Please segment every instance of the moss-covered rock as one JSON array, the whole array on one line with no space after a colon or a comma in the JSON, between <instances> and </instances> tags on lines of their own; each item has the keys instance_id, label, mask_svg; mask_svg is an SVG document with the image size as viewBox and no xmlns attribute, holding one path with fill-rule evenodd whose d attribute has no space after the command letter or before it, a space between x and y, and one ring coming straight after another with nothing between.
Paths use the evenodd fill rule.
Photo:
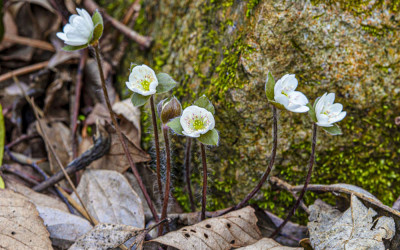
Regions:
<instances>
[{"instance_id":1,"label":"moss-covered rock","mask_svg":"<svg viewBox=\"0 0 400 250\"><path fill-rule=\"evenodd\" d=\"M127 56L122 75L126 75L131 60L140 63L145 63L174 76L180 84L175 92L187 105L202 94L206 94L216 105L216 127L220 132L221 141L219 147L210 149L209 163L212 174L209 201L210 208L216 209L231 205L241 200L248 191L252 189L267 165L271 142L271 112L264 93L264 80L269 70L277 79L287 73L295 73L299 81L299 90L305 93L312 101L325 92L335 92L338 102L343 103L348 115L340 124L343 130L343 136L330 136L321 131L318 138L318 148L313 183L330 183L345 182L363 187L389 205L400 195L400 128L394 124L394 118L400 114L400 56L399 15L400 1L347 1L269 1L167 0L159 2L144 0L142 10L135 28L143 34L150 35L155 39L150 51L141 51L134 45ZM274 174L294 184L303 183L310 148L311 124L307 115L280 111L279 128L279 149ZM267 186L257 198L259 205L283 213L293 199L287 193L269 190ZM196 170L193 175L198 185L201 181ZM176 153L182 154L181 146L176 146ZM184 190L178 187L177 192L184 196Z\"/></svg>"}]
</instances>

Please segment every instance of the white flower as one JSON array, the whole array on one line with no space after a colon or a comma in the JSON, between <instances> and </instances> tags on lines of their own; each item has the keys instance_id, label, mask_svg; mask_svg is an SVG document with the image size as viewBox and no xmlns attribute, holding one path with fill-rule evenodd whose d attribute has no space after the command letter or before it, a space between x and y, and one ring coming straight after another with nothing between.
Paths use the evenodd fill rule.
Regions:
<instances>
[{"instance_id":1,"label":"white flower","mask_svg":"<svg viewBox=\"0 0 400 250\"><path fill-rule=\"evenodd\" d=\"M310 109L306 105L308 101L307 97L301 92L295 90L298 84L298 82L294 74L287 74L277 81L274 88L274 98L276 102L281 104L288 110L294 112L301 113L306 112Z\"/></svg>"},{"instance_id":2,"label":"white flower","mask_svg":"<svg viewBox=\"0 0 400 250\"><path fill-rule=\"evenodd\" d=\"M338 103L333 103L335 98L335 94L333 93L328 93L330 94L325 93L322 97L317 100L315 106L315 110L317 121L317 125L324 127L329 127L333 126L333 123L340 121L346 116L346 112L342 112L343 107L342 104Z\"/></svg>"},{"instance_id":3,"label":"white flower","mask_svg":"<svg viewBox=\"0 0 400 250\"><path fill-rule=\"evenodd\" d=\"M131 74L129 76L129 80L126 84L128 88L134 92L144 96L148 96L156 93L156 88L158 85L158 80L156 76L154 71L149 67L145 65L140 65L142 66L135 66L132 70Z\"/></svg>"},{"instance_id":4,"label":"white flower","mask_svg":"<svg viewBox=\"0 0 400 250\"><path fill-rule=\"evenodd\" d=\"M83 9L77 9L78 15L75 14L69 17L69 23L65 25L62 32L58 32L57 35L60 39L64 40L65 44L75 46L79 46L87 44L91 41L93 35L94 25L91 17L87 11Z\"/></svg>"},{"instance_id":5,"label":"white flower","mask_svg":"<svg viewBox=\"0 0 400 250\"><path fill-rule=\"evenodd\" d=\"M182 133L187 136L192 137L198 137L203 134L204 134L213 129L215 125L215 121L212 113L205 109L194 105L188 107L184 110L180 119L180 123L183 129Z\"/></svg>"}]
</instances>

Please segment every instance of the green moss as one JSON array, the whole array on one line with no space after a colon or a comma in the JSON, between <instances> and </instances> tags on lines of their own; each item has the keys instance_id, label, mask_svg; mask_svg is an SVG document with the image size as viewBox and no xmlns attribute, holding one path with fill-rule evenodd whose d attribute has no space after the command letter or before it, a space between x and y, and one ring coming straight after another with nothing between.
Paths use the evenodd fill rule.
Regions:
<instances>
[{"instance_id":1,"label":"green moss","mask_svg":"<svg viewBox=\"0 0 400 250\"><path fill-rule=\"evenodd\" d=\"M250 16L252 11L255 7L256 6L257 6L260 1L261 0L249 0L247 4L246 17L249 17Z\"/></svg>"}]
</instances>

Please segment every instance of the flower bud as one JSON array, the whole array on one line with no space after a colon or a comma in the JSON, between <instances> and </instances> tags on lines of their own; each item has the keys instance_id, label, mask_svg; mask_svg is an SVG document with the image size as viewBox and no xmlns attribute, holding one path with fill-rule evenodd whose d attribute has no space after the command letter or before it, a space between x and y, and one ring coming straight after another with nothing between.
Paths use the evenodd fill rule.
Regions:
<instances>
[{"instance_id":1,"label":"flower bud","mask_svg":"<svg viewBox=\"0 0 400 250\"><path fill-rule=\"evenodd\" d=\"M167 123L172 119L181 115L182 111L182 107L180 103L175 96L171 98L162 100L157 106L157 110L161 120L163 124Z\"/></svg>"}]
</instances>

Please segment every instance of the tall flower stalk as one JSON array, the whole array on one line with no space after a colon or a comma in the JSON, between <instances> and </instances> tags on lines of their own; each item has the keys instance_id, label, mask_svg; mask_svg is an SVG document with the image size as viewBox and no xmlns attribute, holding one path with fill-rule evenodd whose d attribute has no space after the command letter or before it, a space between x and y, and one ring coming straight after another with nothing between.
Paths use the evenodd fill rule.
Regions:
<instances>
[{"instance_id":1,"label":"tall flower stalk","mask_svg":"<svg viewBox=\"0 0 400 250\"><path fill-rule=\"evenodd\" d=\"M157 108L162 124L162 130L164 138L166 157L166 179L164 196L162 209L161 216L161 220L166 219L167 215L168 205L170 192L171 160L170 146L169 139L169 128L167 124L170 120L181 115L182 109L180 102L174 97L172 98L163 100L158 104ZM158 234L160 237L163 233L164 224L160 224L158 230Z\"/></svg>"},{"instance_id":2,"label":"tall flower stalk","mask_svg":"<svg viewBox=\"0 0 400 250\"><path fill-rule=\"evenodd\" d=\"M310 104L307 105L309 109L309 114L313 123L312 142L311 153L308 167L308 171L304 185L299 196L291 210L286 218L280 225L273 233L270 238L272 238L278 235L278 234L291 218L300 204L306 192L307 187L310 182L315 159L315 151L317 139L317 131L318 125L327 132L332 135L338 135L342 134L340 127L335 123L341 121L346 116L346 112L342 111L343 107L339 102L334 104L335 94L333 93L328 94L326 93L321 97L317 98L312 107Z\"/></svg>"},{"instance_id":3,"label":"tall flower stalk","mask_svg":"<svg viewBox=\"0 0 400 250\"><path fill-rule=\"evenodd\" d=\"M185 152L185 166L186 182L188 193L191 210L193 212L197 211L196 210L196 207L193 196L191 185L191 169L190 165L191 159L191 149L192 141L191 137L187 137L187 140Z\"/></svg>"},{"instance_id":4,"label":"tall flower stalk","mask_svg":"<svg viewBox=\"0 0 400 250\"><path fill-rule=\"evenodd\" d=\"M201 145L201 154L203 170L202 204L201 216L201 220L206 219L206 206L207 184L207 167L206 158L205 145L216 146L219 141L219 136L217 131L215 128L215 123L214 116L215 111L214 107L208 99L204 95L195 101L193 105L188 107L183 111L182 116L176 118L170 121L168 125L175 133L189 137L198 139Z\"/></svg>"},{"instance_id":5,"label":"tall flower stalk","mask_svg":"<svg viewBox=\"0 0 400 250\"><path fill-rule=\"evenodd\" d=\"M162 204L163 200L162 198L163 194L162 184L161 179L161 169L160 152L160 148L158 130L157 120L155 112L154 98L152 95L150 98L150 103L152 118L153 132L154 136L154 140L156 152L156 167L157 183L160 199L160 204Z\"/></svg>"}]
</instances>

